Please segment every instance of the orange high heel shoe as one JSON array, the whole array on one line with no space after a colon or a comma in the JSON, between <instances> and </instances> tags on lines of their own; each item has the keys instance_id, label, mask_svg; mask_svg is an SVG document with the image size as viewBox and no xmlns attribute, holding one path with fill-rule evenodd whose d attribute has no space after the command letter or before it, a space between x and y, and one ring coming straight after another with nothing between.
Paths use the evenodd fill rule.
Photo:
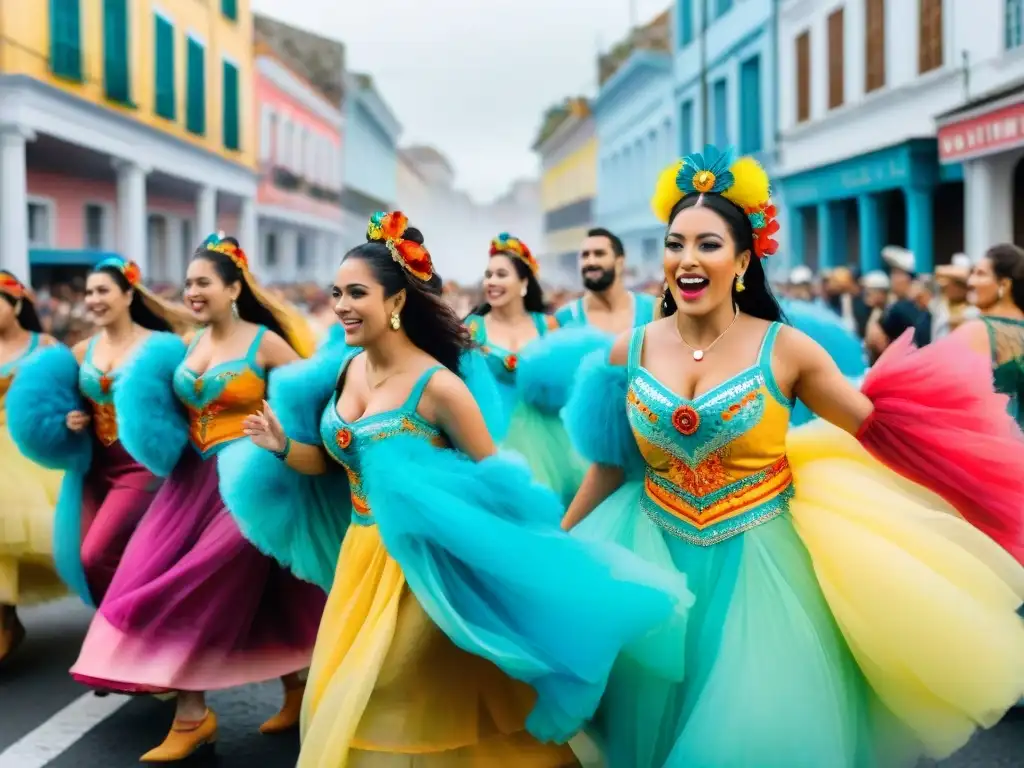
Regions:
<instances>
[{"instance_id":1,"label":"orange high heel shoe","mask_svg":"<svg viewBox=\"0 0 1024 768\"><path fill-rule=\"evenodd\" d=\"M206 745L212 746L216 742L218 728L216 714L208 708L206 713L200 721L183 721L176 718L167 737L161 745L148 752L139 759L141 763L169 763L184 760Z\"/></svg>"},{"instance_id":2,"label":"orange high heel shoe","mask_svg":"<svg viewBox=\"0 0 1024 768\"><path fill-rule=\"evenodd\" d=\"M305 684L286 689L284 702L280 711L260 726L259 731L264 734L277 734L285 732L297 726L300 720L302 703L305 689Z\"/></svg>"}]
</instances>

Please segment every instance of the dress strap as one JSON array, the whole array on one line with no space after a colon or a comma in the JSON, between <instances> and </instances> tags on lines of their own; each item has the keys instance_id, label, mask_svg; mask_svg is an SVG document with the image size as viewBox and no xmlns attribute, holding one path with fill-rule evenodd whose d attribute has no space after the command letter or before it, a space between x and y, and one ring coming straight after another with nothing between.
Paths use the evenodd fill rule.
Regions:
<instances>
[{"instance_id":1,"label":"dress strap","mask_svg":"<svg viewBox=\"0 0 1024 768\"><path fill-rule=\"evenodd\" d=\"M194 349L205 330L205 328L200 328L193 334L187 348L187 353L190 353Z\"/></svg>"},{"instance_id":2,"label":"dress strap","mask_svg":"<svg viewBox=\"0 0 1024 768\"><path fill-rule=\"evenodd\" d=\"M259 326L254 338L246 354L245 360L252 368L257 368L256 361L262 339L267 330L266 326Z\"/></svg>"},{"instance_id":3,"label":"dress strap","mask_svg":"<svg viewBox=\"0 0 1024 768\"><path fill-rule=\"evenodd\" d=\"M772 356L774 344L780 328L780 323L776 321L771 323L764 337L759 351L758 360L758 365L768 373L771 369Z\"/></svg>"},{"instance_id":4,"label":"dress strap","mask_svg":"<svg viewBox=\"0 0 1024 768\"><path fill-rule=\"evenodd\" d=\"M99 334L95 334L89 341L87 345L86 351L84 357L84 362L92 363L93 354L94 348L99 338Z\"/></svg>"},{"instance_id":5,"label":"dress strap","mask_svg":"<svg viewBox=\"0 0 1024 768\"><path fill-rule=\"evenodd\" d=\"M433 375L445 366L438 364L424 371L415 382L406 401L402 406L403 410L414 412L417 410L422 394Z\"/></svg>"},{"instance_id":6,"label":"dress strap","mask_svg":"<svg viewBox=\"0 0 1024 768\"><path fill-rule=\"evenodd\" d=\"M540 312L530 313L533 321L539 338L542 337L550 330L548 323L548 315Z\"/></svg>"},{"instance_id":7,"label":"dress strap","mask_svg":"<svg viewBox=\"0 0 1024 768\"><path fill-rule=\"evenodd\" d=\"M645 335L645 328L643 326L633 329L631 334L627 362L627 373L631 377L640 366L642 361L642 352Z\"/></svg>"}]
</instances>

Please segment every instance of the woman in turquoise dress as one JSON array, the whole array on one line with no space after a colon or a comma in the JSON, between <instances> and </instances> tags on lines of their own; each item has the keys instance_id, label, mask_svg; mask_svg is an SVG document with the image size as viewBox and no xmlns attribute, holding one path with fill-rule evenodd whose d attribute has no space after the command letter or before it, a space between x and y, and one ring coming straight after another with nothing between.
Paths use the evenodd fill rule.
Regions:
<instances>
[{"instance_id":1,"label":"woman in turquoise dress","mask_svg":"<svg viewBox=\"0 0 1024 768\"><path fill-rule=\"evenodd\" d=\"M886 768L914 765L920 755L943 759L966 743L976 728L993 726L1024 690L1024 628L1015 613L1024 595L1024 568L969 521L997 520L1008 537L1021 537L1020 505L1024 500L1024 453L1014 449L1016 425L996 408L986 372L978 373L970 349L934 346L916 351L903 339L886 352L857 391L818 343L784 323L760 262L775 253L775 224L767 176L756 161L707 148L670 167L660 179L652 207L666 225L664 318L617 339L610 353L598 352L586 361L565 413L570 434L581 453L594 463L562 524L584 539L615 542L685 578L696 599L685 624L670 621L631 648L615 667L592 728L611 766L636 768ZM790 431L790 411L797 396L821 419Z\"/></svg>"}]
</instances>

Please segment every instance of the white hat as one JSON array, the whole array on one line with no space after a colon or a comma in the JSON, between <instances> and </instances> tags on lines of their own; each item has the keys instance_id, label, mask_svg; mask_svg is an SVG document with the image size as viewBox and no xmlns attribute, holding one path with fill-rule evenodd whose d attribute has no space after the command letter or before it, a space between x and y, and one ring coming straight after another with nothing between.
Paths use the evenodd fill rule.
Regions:
<instances>
[{"instance_id":1,"label":"white hat","mask_svg":"<svg viewBox=\"0 0 1024 768\"><path fill-rule=\"evenodd\" d=\"M973 268L973 261L970 256L964 253L956 253L951 260L951 265L959 269L965 269L969 271Z\"/></svg>"},{"instance_id":2,"label":"white hat","mask_svg":"<svg viewBox=\"0 0 1024 768\"><path fill-rule=\"evenodd\" d=\"M868 289L889 290L890 286L890 281L888 276L883 271L875 270L867 273L862 276L860 282L863 288Z\"/></svg>"},{"instance_id":3,"label":"white hat","mask_svg":"<svg viewBox=\"0 0 1024 768\"><path fill-rule=\"evenodd\" d=\"M972 260L966 254L958 253L953 256L949 265L941 265L936 268L936 277L955 280L961 282L966 282L970 275L973 265Z\"/></svg>"},{"instance_id":4,"label":"white hat","mask_svg":"<svg viewBox=\"0 0 1024 768\"><path fill-rule=\"evenodd\" d=\"M813 281L813 273L811 269L804 265L799 265L791 270L788 281L790 285L810 285Z\"/></svg>"},{"instance_id":5,"label":"white hat","mask_svg":"<svg viewBox=\"0 0 1024 768\"><path fill-rule=\"evenodd\" d=\"M915 256L910 250L897 246L889 245L884 247L881 252L881 257L884 263L892 269L896 269L911 274L915 273Z\"/></svg>"}]
</instances>

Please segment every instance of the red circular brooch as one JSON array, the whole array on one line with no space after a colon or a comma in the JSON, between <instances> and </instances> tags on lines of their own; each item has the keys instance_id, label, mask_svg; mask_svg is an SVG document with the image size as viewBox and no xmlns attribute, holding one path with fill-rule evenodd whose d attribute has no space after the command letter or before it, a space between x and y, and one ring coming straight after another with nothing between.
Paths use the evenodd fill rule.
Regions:
<instances>
[{"instance_id":1,"label":"red circular brooch","mask_svg":"<svg viewBox=\"0 0 1024 768\"><path fill-rule=\"evenodd\" d=\"M504 360L504 365L507 371L512 372L516 370L518 365L518 357L513 354L509 354Z\"/></svg>"},{"instance_id":2,"label":"red circular brooch","mask_svg":"<svg viewBox=\"0 0 1024 768\"><path fill-rule=\"evenodd\" d=\"M351 445L353 436L351 430L347 428L344 428L337 431L336 436L336 445L342 450L346 450Z\"/></svg>"},{"instance_id":3,"label":"red circular brooch","mask_svg":"<svg viewBox=\"0 0 1024 768\"><path fill-rule=\"evenodd\" d=\"M672 418L673 426L682 434L688 436L693 435L698 429L700 425L700 417L698 412L692 407L688 405L684 405L677 408L674 412Z\"/></svg>"}]
</instances>

